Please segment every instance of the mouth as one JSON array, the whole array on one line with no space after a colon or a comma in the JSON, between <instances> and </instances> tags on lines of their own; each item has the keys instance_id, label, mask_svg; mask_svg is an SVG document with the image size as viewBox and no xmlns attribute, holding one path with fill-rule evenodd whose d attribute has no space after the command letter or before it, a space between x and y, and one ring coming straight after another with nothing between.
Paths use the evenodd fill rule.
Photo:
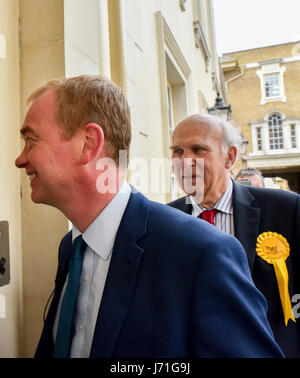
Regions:
<instances>
[{"instance_id":1,"label":"mouth","mask_svg":"<svg viewBox=\"0 0 300 378\"><path fill-rule=\"evenodd\" d=\"M37 174L35 173L27 173L27 174L29 178L30 183L32 183L32 182L37 176Z\"/></svg>"},{"instance_id":2,"label":"mouth","mask_svg":"<svg viewBox=\"0 0 300 378\"><path fill-rule=\"evenodd\" d=\"M203 179L203 176L201 175L185 175L181 177L184 179Z\"/></svg>"}]
</instances>

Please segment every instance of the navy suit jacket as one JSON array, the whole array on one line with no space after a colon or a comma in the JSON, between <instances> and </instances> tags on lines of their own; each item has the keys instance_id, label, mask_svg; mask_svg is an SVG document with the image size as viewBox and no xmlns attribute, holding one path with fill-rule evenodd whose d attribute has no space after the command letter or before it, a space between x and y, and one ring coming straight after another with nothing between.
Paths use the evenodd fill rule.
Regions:
<instances>
[{"instance_id":1,"label":"navy suit jacket","mask_svg":"<svg viewBox=\"0 0 300 378\"><path fill-rule=\"evenodd\" d=\"M276 340L283 351L286 357L300 357L300 321L296 319L296 323L290 320L285 327L283 314L276 277L274 271L274 267L266 262L256 254L256 248L257 238L261 233L270 231L278 233L284 236L288 241L290 248L290 254L286 261L289 275L289 289L291 300L295 294L300 294L300 196L287 191L246 186L241 185L234 182L233 187L233 204L235 236L242 244L246 252L251 273L254 283L266 298L268 305L268 318ZM169 205L183 211L188 214L192 214L192 204L186 204L185 197L169 203ZM292 301L292 306L296 303Z\"/></svg>"},{"instance_id":2,"label":"navy suit jacket","mask_svg":"<svg viewBox=\"0 0 300 378\"><path fill-rule=\"evenodd\" d=\"M282 352L274 340L266 315L266 301L253 284L245 254L239 242L205 222L196 219L170 207L150 201L138 192L131 195L116 237L107 278L95 328L90 357L118 358L201 357L282 357ZM62 239L59 251L59 262L54 295L35 356L40 358L52 356L53 349L52 329L59 299L68 269L68 259L71 247L71 232Z\"/></svg>"}]
</instances>

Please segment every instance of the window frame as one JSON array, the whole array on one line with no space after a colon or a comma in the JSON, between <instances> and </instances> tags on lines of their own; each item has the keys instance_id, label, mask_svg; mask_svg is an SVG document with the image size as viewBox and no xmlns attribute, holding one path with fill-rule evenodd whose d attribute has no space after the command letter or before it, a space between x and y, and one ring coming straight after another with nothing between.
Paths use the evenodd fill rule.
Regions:
<instances>
[{"instance_id":1,"label":"window frame","mask_svg":"<svg viewBox=\"0 0 300 378\"><path fill-rule=\"evenodd\" d=\"M287 101L285 94L284 79L284 73L286 68L278 63L273 62L268 64L261 64L260 68L256 72L260 80L260 87L261 95L260 104L263 105L269 102L279 101L283 102ZM266 89L266 78L272 75L278 75L278 95L267 96Z\"/></svg>"},{"instance_id":2,"label":"window frame","mask_svg":"<svg viewBox=\"0 0 300 378\"><path fill-rule=\"evenodd\" d=\"M257 151L262 151L263 149L263 144L262 146L263 141L262 136L262 127L260 126L256 128L256 139Z\"/></svg>"},{"instance_id":3,"label":"window frame","mask_svg":"<svg viewBox=\"0 0 300 378\"><path fill-rule=\"evenodd\" d=\"M274 98L278 98L280 95L280 74L278 73L272 73L268 74L264 74L264 82L265 96L268 100ZM275 85L275 81L276 79L277 83Z\"/></svg>"},{"instance_id":4,"label":"window frame","mask_svg":"<svg viewBox=\"0 0 300 378\"><path fill-rule=\"evenodd\" d=\"M269 146L271 152L272 151L284 150L285 146L284 140L283 129L283 121L281 115L278 113L274 113L269 116L268 121Z\"/></svg>"},{"instance_id":5,"label":"window frame","mask_svg":"<svg viewBox=\"0 0 300 378\"><path fill-rule=\"evenodd\" d=\"M262 121L254 122L250 122L252 141L252 152L249 153L249 156L259 156L272 155L291 154L300 153L300 118L287 118L283 112L274 109L267 113ZM282 129L283 149L279 144L278 148L272 149L270 138L269 126L269 122L270 118L275 115L278 115L282 121ZM292 131L292 127L294 127L294 132Z\"/></svg>"},{"instance_id":6,"label":"window frame","mask_svg":"<svg viewBox=\"0 0 300 378\"><path fill-rule=\"evenodd\" d=\"M290 135L291 149L297 149L297 125L294 123L290 123ZM294 132L291 131L294 130Z\"/></svg>"}]
</instances>

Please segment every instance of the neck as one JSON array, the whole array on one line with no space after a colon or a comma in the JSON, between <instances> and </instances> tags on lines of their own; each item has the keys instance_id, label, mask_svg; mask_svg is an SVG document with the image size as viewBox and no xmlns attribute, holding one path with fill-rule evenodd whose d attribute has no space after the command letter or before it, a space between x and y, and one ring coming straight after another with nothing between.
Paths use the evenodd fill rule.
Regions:
<instances>
[{"instance_id":1,"label":"neck","mask_svg":"<svg viewBox=\"0 0 300 378\"><path fill-rule=\"evenodd\" d=\"M207 208L211 208L218 202L225 192L228 186L229 182L229 175L228 177L217 185L212 185L211 187L205 188L204 195L204 197L198 201L196 200L202 207Z\"/></svg>"},{"instance_id":2,"label":"neck","mask_svg":"<svg viewBox=\"0 0 300 378\"><path fill-rule=\"evenodd\" d=\"M99 198L95 198L93 202L88 200L86 203L82 203L76 207L76 210L73 209L69 214L66 210L64 213L65 215L70 221L73 224L83 233L95 219L104 209L111 201L115 197L116 193L109 196L105 196L105 198L101 195L99 195Z\"/></svg>"},{"instance_id":3,"label":"neck","mask_svg":"<svg viewBox=\"0 0 300 378\"><path fill-rule=\"evenodd\" d=\"M93 179L87 180L88 179L83 180L82 185L78 185L76 192L69 196L69 197L59 209L63 212L66 217L83 233L95 219L113 199L120 189L124 181L124 176L120 175L120 176L117 175L114 182L116 185L105 187L99 184L97 180ZM101 190L106 189L108 190Z\"/></svg>"}]
</instances>

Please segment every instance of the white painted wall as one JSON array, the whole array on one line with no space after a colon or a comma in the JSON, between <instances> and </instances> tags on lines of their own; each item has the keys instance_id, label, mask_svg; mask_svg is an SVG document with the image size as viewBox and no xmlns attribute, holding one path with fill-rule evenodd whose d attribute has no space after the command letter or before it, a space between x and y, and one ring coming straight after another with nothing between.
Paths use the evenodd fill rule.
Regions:
<instances>
[{"instance_id":1,"label":"white painted wall","mask_svg":"<svg viewBox=\"0 0 300 378\"><path fill-rule=\"evenodd\" d=\"M22 257L21 240L20 186L20 177L14 165L14 161L19 151L19 142L20 138L19 127L20 123L19 82L19 61L18 0L0 0L0 7L0 120L0 161L1 183L0 208L0 220L6 220L9 224L10 254L10 272L11 280L9 284L0 288L1 305L0 318L0 357L18 357L21 338L22 308L22 282L21 261Z\"/></svg>"}]
</instances>

